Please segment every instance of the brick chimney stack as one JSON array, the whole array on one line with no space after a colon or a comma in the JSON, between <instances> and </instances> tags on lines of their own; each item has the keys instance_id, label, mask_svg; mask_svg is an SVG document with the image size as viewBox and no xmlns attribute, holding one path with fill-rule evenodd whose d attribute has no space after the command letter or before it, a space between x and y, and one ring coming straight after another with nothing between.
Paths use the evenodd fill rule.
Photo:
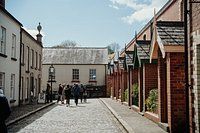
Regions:
<instances>
[{"instance_id":1,"label":"brick chimney stack","mask_svg":"<svg viewBox=\"0 0 200 133\"><path fill-rule=\"evenodd\" d=\"M5 8L5 0L0 0L0 6L4 8Z\"/></svg>"}]
</instances>

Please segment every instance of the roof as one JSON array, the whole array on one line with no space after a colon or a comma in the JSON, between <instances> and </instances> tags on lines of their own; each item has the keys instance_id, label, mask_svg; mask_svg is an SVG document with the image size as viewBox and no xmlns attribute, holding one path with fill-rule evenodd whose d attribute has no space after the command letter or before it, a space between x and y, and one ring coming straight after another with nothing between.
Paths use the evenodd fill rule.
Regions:
<instances>
[{"instance_id":1,"label":"roof","mask_svg":"<svg viewBox=\"0 0 200 133\"><path fill-rule=\"evenodd\" d=\"M108 49L106 48L100 48L82 47L73 47L68 48L43 48L43 58L42 63L45 64L108 64Z\"/></svg>"},{"instance_id":2,"label":"roof","mask_svg":"<svg viewBox=\"0 0 200 133\"><path fill-rule=\"evenodd\" d=\"M158 21L156 25L157 31L157 33L160 37L163 44L164 45L184 45L184 29L183 22L175 22L171 21L173 22L162 21Z\"/></svg>"},{"instance_id":3,"label":"roof","mask_svg":"<svg viewBox=\"0 0 200 133\"><path fill-rule=\"evenodd\" d=\"M21 27L22 33L28 34L26 35L30 37L28 38L30 38L40 46L43 48L43 47L42 43L38 42L31 34L30 36L30 32L29 34L23 27Z\"/></svg>"},{"instance_id":4,"label":"roof","mask_svg":"<svg viewBox=\"0 0 200 133\"><path fill-rule=\"evenodd\" d=\"M23 26L18 20L7 11L4 7L0 6L0 10L1 10L12 19L18 24L21 26Z\"/></svg>"},{"instance_id":5,"label":"roof","mask_svg":"<svg viewBox=\"0 0 200 133\"><path fill-rule=\"evenodd\" d=\"M164 6L157 12L155 16L157 17L155 18L160 18L158 17L162 16L162 14L166 12L166 10L176 1L174 0L168 0ZM150 22L146 22L148 23L139 31L138 36L139 36L144 33L142 32L145 32L145 30L149 29L147 28L151 26L154 20L154 17L153 17L148 21ZM131 46L132 44L133 46L133 44L136 40L137 36L133 37L133 39L127 44L127 48ZM124 51L123 49L122 51Z\"/></svg>"},{"instance_id":6,"label":"roof","mask_svg":"<svg viewBox=\"0 0 200 133\"><path fill-rule=\"evenodd\" d=\"M159 48L162 54L162 57L165 58L165 53L168 52L184 52L184 26L183 22L179 21L157 21L155 27L157 28L154 28L153 35L151 43L150 52L150 63L152 59L157 59L158 57L158 50Z\"/></svg>"},{"instance_id":7,"label":"roof","mask_svg":"<svg viewBox=\"0 0 200 133\"><path fill-rule=\"evenodd\" d=\"M137 54L140 59L149 59L149 49L151 41L146 41L140 40L142 41L137 40L136 43L137 50Z\"/></svg>"}]
</instances>

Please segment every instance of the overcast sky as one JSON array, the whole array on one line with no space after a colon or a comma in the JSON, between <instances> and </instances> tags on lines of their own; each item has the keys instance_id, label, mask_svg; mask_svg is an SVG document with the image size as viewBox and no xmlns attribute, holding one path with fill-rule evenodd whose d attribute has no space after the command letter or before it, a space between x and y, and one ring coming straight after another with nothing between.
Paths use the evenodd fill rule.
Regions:
<instances>
[{"instance_id":1,"label":"overcast sky","mask_svg":"<svg viewBox=\"0 0 200 133\"><path fill-rule=\"evenodd\" d=\"M34 35L37 33L36 29L40 21L42 26L43 42L44 47L48 47L59 44L65 40L69 40L77 42L80 46L89 47L105 47L113 42L118 43L122 47L134 38L135 31L139 32L143 27L153 16L154 8L158 11L168 0L6 0L6 8L14 17L20 21L30 34Z\"/></svg>"}]
</instances>

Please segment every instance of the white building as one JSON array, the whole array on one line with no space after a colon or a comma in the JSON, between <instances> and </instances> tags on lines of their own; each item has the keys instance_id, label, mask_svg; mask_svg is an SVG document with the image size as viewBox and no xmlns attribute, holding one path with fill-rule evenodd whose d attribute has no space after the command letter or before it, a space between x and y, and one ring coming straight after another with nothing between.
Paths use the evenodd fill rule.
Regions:
<instances>
[{"instance_id":1,"label":"white building","mask_svg":"<svg viewBox=\"0 0 200 133\"><path fill-rule=\"evenodd\" d=\"M40 94L41 90L41 85L42 69L41 65L42 55L42 47L43 49L42 42L42 36L40 33L41 27L39 22L38 30L39 32L37 35L37 40L30 35L26 30L22 28L22 34L21 53L21 72L20 93L20 100L22 104L29 103L31 100L31 91L32 93L34 98L37 98L39 92Z\"/></svg>"},{"instance_id":2,"label":"white building","mask_svg":"<svg viewBox=\"0 0 200 133\"><path fill-rule=\"evenodd\" d=\"M9 13L5 8L5 0L3 3L1 0L0 11L0 88L4 90L4 93L8 100L11 106L17 106L19 103L19 78L20 58L20 31L22 24Z\"/></svg>"},{"instance_id":3,"label":"white building","mask_svg":"<svg viewBox=\"0 0 200 133\"><path fill-rule=\"evenodd\" d=\"M65 83L71 85L75 83L77 83L85 85L104 86L105 88L106 82L107 67L108 61L108 49L106 48L99 48L81 47L77 47L71 48L45 48L43 49L42 72L43 77L42 80L42 88L44 91L49 80L49 68L52 64L55 69L55 78L56 82L54 83L53 84L53 90L56 91L58 90L58 84L61 83Z\"/></svg>"}]
</instances>

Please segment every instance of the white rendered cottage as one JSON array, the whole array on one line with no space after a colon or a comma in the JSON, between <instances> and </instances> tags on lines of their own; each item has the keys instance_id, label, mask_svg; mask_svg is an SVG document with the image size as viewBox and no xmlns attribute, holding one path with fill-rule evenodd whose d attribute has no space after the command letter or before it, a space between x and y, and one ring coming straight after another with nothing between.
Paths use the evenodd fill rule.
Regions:
<instances>
[{"instance_id":1,"label":"white rendered cottage","mask_svg":"<svg viewBox=\"0 0 200 133\"><path fill-rule=\"evenodd\" d=\"M67 84L72 85L75 83L83 84L84 85L105 86L106 84L107 65L108 63L108 49L106 48L101 48L81 47L72 47L68 48L44 48L43 50L42 71L43 78L42 79L42 87L44 91L48 82L49 80L50 82L49 75L49 69L52 64L55 69L55 81L57 81L52 84L53 91L57 91L58 89L58 85L63 83Z\"/></svg>"},{"instance_id":2,"label":"white rendered cottage","mask_svg":"<svg viewBox=\"0 0 200 133\"><path fill-rule=\"evenodd\" d=\"M19 78L20 58L20 31L22 24L9 13L5 8L5 1L1 1L0 6L0 89L3 89L4 93L8 100L11 106L17 106L19 103Z\"/></svg>"}]
</instances>

